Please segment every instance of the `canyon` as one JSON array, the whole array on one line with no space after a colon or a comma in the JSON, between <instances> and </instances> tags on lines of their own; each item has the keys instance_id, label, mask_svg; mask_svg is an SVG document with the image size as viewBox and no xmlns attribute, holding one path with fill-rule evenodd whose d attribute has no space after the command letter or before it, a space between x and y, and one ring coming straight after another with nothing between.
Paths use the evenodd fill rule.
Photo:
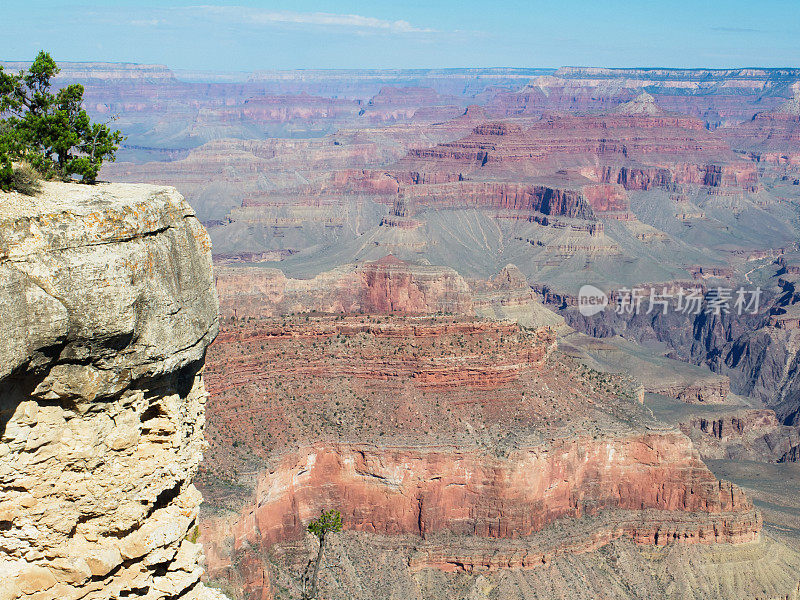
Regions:
<instances>
[{"instance_id":1,"label":"canyon","mask_svg":"<svg viewBox=\"0 0 800 600\"><path fill-rule=\"evenodd\" d=\"M197 479L208 503L200 523L211 577L237 598L290 597L310 546L302 525L325 508L341 509L346 524L335 551L338 564L350 565L327 584L331 597L373 597L403 588L407 597L454 598L457 580L479 598L508 584L505 573L523 570L525 581L541 583L535 564L551 572L567 560L577 574L591 568L587 555L622 552L638 565L643 558L628 545L687 542L668 552L684 573L663 576L686 590L687 560L712 560L693 543L722 542L731 557L739 545L772 549L791 565L793 540L781 531L788 510L775 512L759 489L757 509L741 496L742 520L735 526L728 506L716 505L720 485L698 460L792 464L798 431L775 395L775 373L794 356L781 351L793 315L788 273L766 282L769 261L789 261L796 236L792 162L759 151L791 151L792 73L714 73L715 83L697 83L698 74L649 73L646 84L625 79L623 90L564 71L539 77L525 89L467 98L437 87L385 88L362 100L357 121L339 125L335 132L306 140L220 141L201 146L175 161L116 164L109 177L174 184L198 200L214 243L223 332L209 355L209 453ZM635 285L709 288L740 281L754 265L768 287L761 315L730 329L699 315L696 326L676 316L577 316L575 298L579 285L588 282L609 292ZM543 366L521 366L504 353L488 361L486 341L473 352L445 340L456 334L444 327L434 335L441 345L429 347L403 323L432 316L440 320L504 320L555 336ZM549 463L543 471L565 473L567 500L534 491L561 487L546 477L516 489L512 483L526 456L562 456L576 439L585 458L610 446L616 454L644 440L665 445L659 456L673 456L679 480L661 471L643 475L643 455L611 485L604 469L593 474L567 462ZM629 399L593 424L558 420L563 411L584 415L588 403L539 405L549 394L518 390L542 381L563 400L576 379L612 376L626 374L618 393ZM715 560L709 569L729 597L770 596L767 581L783 581L785 590L795 589L791 566L765 578L763 559L752 559L752 589L732 588L732 564ZM733 331L747 332L759 318L767 324L775 368L765 366L762 340L742 354ZM743 366L731 368L711 349L726 343ZM599 582L628 598L617 568ZM648 478L673 482L647 505ZM563 577L556 595L584 586L583 575ZM385 346L399 326L408 345ZM753 541L762 509L767 514L766 531ZM393 570L377 566L399 552ZM691 499L680 491L690 471ZM641 597L662 589L651 579ZM787 124L783 137L775 136L776 122ZM597 494L604 480L613 498Z\"/></svg>"},{"instance_id":2,"label":"canyon","mask_svg":"<svg viewBox=\"0 0 800 600\"><path fill-rule=\"evenodd\" d=\"M275 268L227 265L215 272L223 319L222 331L209 355L209 453L198 480L210 509L201 526L212 578L248 598L278 597L294 588L308 548L302 525L322 510L341 510L347 531L336 547L337 561L350 566L326 588L333 597L371 597L384 585L405 586L410 597L448 597L451 583L438 581L436 590L417 596L431 573L463 574L478 589L478 572L489 590L497 588L508 570L554 569L571 554L626 548L626 540L658 546L680 544L764 545L759 513L737 488L713 478L699 458L733 457L757 460L791 460L793 428L780 426L773 411L730 407L726 379L639 352L635 375L641 383L588 369L564 353L613 371L622 370L609 359L627 350L623 344L598 351L589 337L576 332L538 301L520 270L510 264L488 280L466 280L447 267L411 264L390 256L375 262L346 266L308 280L290 280ZM674 396L674 402L709 412L701 418L673 417L662 411L655 421L643 390ZM375 578L359 557L385 555L406 552L401 564ZM527 338L543 351L521 356L515 346ZM486 321L474 315L502 316L526 323L528 330L507 321ZM442 294L458 290L458 302L441 303ZM578 585L572 576L560 583L566 591ZM714 563L713 573L729 573L723 563ZM790 552L780 545L775 549L791 563ZM586 564L573 562L572 568L583 574ZM755 588L765 582L762 575L753 575Z\"/></svg>"},{"instance_id":3,"label":"canyon","mask_svg":"<svg viewBox=\"0 0 800 600\"><path fill-rule=\"evenodd\" d=\"M793 69L481 69L188 73L156 65L65 64L57 82L86 84L86 108L95 118L114 115L129 137L97 187L51 184L34 200L4 194L0 206L0 258L8 292L0 301L9 343L2 348L3 432L0 441L0 577L6 598L213 598L285 600L301 596L300 577L318 545L305 526L323 510L340 510L344 527L326 546L320 597L342 599L726 598L796 599L800 593L800 489L796 485L800 455L800 308L798 113L800 71ZM760 289L754 311L707 311L713 290ZM608 306L592 316L579 311L579 289L586 284L605 294ZM690 288L704 299L696 315L680 311L676 292ZM614 310L631 287L645 290L640 311Z\"/></svg>"}]
</instances>

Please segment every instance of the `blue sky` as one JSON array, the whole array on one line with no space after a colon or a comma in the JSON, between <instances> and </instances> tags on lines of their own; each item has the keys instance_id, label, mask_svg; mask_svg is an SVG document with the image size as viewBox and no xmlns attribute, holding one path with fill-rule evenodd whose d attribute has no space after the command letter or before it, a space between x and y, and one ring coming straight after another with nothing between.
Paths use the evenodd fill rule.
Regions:
<instances>
[{"instance_id":1,"label":"blue sky","mask_svg":"<svg viewBox=\"0 0 800 600\"><path fill-rule=\"evenodd\" d=\"M30 60L40 48L49 50L58 61L121 61L165 64L173 68L242 71L258 69L328 68L404 68L513 66L518 67L551 67L563 65L711 67L760 66L800 66L800 0L679 0L675 1L625 0L497 0L309 1L198 0L182 2L157 2L152 0L96 2L37 0L3 0L0 60Z\"/></svg>"}]
</instances>

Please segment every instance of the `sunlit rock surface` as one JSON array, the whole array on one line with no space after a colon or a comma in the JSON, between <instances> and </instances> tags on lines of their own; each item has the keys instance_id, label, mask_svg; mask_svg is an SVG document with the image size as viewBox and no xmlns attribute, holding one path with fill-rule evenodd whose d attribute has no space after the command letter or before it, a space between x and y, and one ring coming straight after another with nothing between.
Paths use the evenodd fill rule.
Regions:
<instances>
[{"instance_id":1,"label":"sunlit rock surface","mask_svg":"<svg viewBox=\"0 0 800 600\"><path fill-rule=\"evenodd\" d=\"M202 378L205 350L217 333L217 302L211 279L210 240L189 206L173 188L121 184L89 186L47 184L38 198L0 193L0 387L0 591L1 598L148 598L213 598L215 593L200 584L202 553L196 531L200 494L191 482L202 456L206 393Z\"/></svg>"}]
</instances>

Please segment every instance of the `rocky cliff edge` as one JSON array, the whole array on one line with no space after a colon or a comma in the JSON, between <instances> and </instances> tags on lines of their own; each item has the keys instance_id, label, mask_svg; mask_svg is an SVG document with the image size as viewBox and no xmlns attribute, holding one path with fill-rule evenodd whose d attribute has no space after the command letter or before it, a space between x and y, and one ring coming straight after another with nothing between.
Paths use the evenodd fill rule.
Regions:
<instances>
[{"instance_id":1,"label":"rocky cliff edge","mask_svg":"<svg viewBox=\"0 0 800 600\"><path fill-rule=\"evenodd\" d=\"M218 332L217 301L212 282L210 240L187 202L172 188L137 185L106 184L93 187L48 182L38 198L0 193L0 518L0 598L136 598L158 599L219 597L200 583L203 550L197 540L196 522L201 496L191 483L202 454L206 392L201 378L206 348Z\"/></svg>"}]
</instances>

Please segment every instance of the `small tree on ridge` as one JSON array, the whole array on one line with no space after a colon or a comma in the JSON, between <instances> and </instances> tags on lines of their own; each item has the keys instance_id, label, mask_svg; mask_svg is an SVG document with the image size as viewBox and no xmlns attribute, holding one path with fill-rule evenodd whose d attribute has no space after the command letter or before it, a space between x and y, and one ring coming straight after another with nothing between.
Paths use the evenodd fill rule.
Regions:
<instances>
[{"instance_id":1,"label":"small tree on ridge","mask_svg":"<svg viewBox=\"0 0 800 600\"><path fill-rule=\"evenodd\" d=\"M84 89L81 84L71 84L54 93L50 91L51 80L60 70L48 52L41 51L28 70L15 74L6 72L0 66L0 116L6 116L0 123L0 187L7 190L10 185L11 160L26 161L46 179L72 180L76 175L83 183L95 183L103 160L114 160L116 150L124 138L119 131L112 131L107 124L92 123L82 106Z\"/></svg>"},{"instance_id":2,"label":"small tree on ridge","mask_svg":"<svg viewBox=\"0 0 800 600\"><path fill-rule=\"evenodd\" d=\"M334 510L329 511L323 511L320 517L311 521L307 526L307 530L318 538L319 542L319 549L315 560L309 561L309 568L313 562L314 567L311 575L310 590L305 589L308 582L307 574L304 578L302 600L314 600L317 596L318 580L321 567L327 534L342 531L342 521L341 512Z\"/></svg>"}]
</instances>

